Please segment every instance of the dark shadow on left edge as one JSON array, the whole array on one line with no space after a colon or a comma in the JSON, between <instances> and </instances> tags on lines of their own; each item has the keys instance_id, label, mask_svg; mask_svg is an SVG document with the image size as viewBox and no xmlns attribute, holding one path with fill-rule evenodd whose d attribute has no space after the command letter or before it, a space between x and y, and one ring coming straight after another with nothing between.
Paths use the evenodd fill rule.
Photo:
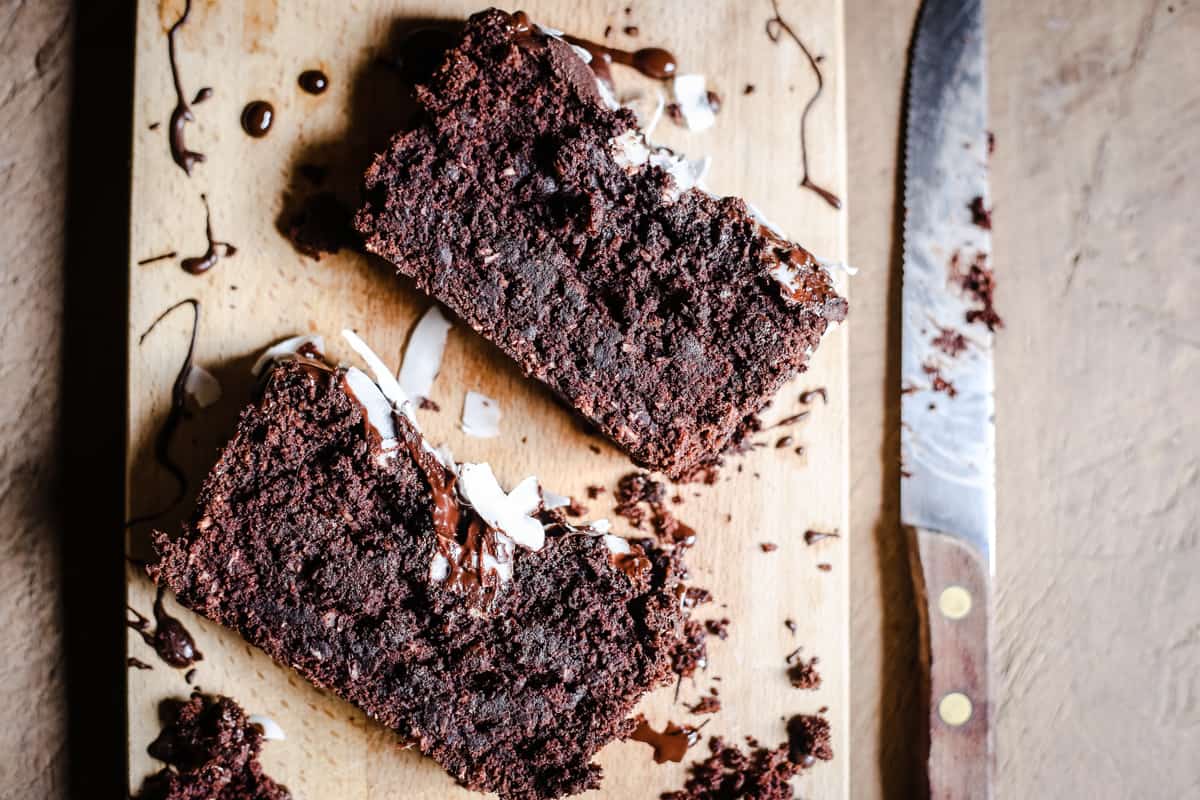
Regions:
<instances>
[{"instance_id":1,"label":"dark shadow on left edge","mask_svg":"<svg viewBox=\"0 0 1200 800\"><path fill-rule=\"evenodd\" d=\"M61 534L63 603L68 715L67 742L69 794L73 797L127 797L124 625L124 505L128 251L135 3L76 1L68 167L62 387L60 414L62 482L57 491Z\"/></svg>"}]
</instances>

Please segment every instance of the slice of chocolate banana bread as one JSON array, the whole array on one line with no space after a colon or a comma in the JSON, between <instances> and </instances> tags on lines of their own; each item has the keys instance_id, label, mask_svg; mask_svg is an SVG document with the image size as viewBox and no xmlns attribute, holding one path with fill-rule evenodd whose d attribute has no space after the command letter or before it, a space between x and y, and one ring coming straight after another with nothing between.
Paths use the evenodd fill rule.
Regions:
<instances>
[{"instance_id":1,"label":"slice of chocolate banana bread","mask_svg":"<svg viewBox=\"0 0 1200 800\"><path fill-rule=\"evenodd\" d=\"M830 322L843 320L847 307L825 271L807 251L776 234L740 198L719 198L698 187L688 161L646 142L629 110L616 107L584 61L587 54L518 15L492 9L470 18L460 41L416 93L425 116L415 129L398 134L365 174L366 199L355 220L368 250L385 258L551 388L643 465L676 478L719 455L786 380L802 370Z\"/></svg>"},{"instance_id":2,"label":"slice of chocolate banana bread","mask_svg":"<svg viewBox=\"0 0 1200 800\"><path fill-rule=\"evenodd\" d=\"M597 786L601 769L590 761L601 746L632 731L629 713L640 696L670 676L670 654L682 628L677 576L668 565L640 558L640 548L596 528L575 528L544 508L539 487L532 478L505 493L486 464L457 464L428 445L417 430L390 375L329 367L308 344L268 372L260 400L243 411L234 437L203 485L194 517L177 539L156 535L161 561L149 569L153 578L172 589L180 603L231 628L304 677L350 701L441 764L462 784L509 800L559 797Z\"/></svg>"}]
</instances>

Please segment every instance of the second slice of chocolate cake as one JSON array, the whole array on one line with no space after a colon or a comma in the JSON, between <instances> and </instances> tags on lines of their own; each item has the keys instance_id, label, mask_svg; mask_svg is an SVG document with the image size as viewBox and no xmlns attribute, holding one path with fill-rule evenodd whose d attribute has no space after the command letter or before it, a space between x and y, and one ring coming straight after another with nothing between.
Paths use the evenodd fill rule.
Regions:
<instances>
[{"instance_id":1,"label":"second slice of chocolate cake","mask_svg":"<svg viewBox=\"0 0 1200 800\"><path fill-rule=\"evenodd\" d=\"M531 800L572 794L597 785L601 771L590 759L608 741L631 733L630 711L639 698L670 675L670 656L682 626L672 565L642 558L638 547L596 528L575 528L545 509L533 478L505 493L485 464L457 464L428 445L405 412L390 373L376 371L377 384L358 369L334 369L309 348L278 362L266 379L260 400L243 411L235 434L202 487L195 515L180 537L155 536L161 561L149 569L156 581L172 589L181 604L230 628L309 680L353 703L446 768L461 784L511 800Z\"/></svg>"},{"instance_id":2,"label":"second slice of chocolate cake","mask_svg":"<svg viewBox=\"0 0 1200 800\"><path fill-rule=\"evenodd\" d=\"M803 249L777 235L741 199L715 196L698 187L685 159L645 141L630 110L618 107L602 92L581 51L520 15L491 10L472 16L460 41L416 94L425 116L415 129L398 134L366 173L367 200L355 219L368 250L385 258L516 360L526 373L543 381L641 464L676 478L717 457L786 380L802 370L830 322L844 319L847 302L836 294L826 271Z\"/></svg>"}]
</instances>

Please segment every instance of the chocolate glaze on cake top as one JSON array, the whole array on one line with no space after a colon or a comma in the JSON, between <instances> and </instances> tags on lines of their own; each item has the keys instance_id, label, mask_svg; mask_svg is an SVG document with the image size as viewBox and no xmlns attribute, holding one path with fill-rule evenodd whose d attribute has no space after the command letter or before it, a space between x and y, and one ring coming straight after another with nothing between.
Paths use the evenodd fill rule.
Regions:
<instances>
[{"instance_id":1,"label":"chocolate glaze on cake top","mask_svg":"<svg viewBox=\"0 0 1200 800\"><path fill-rule=\"evenodd\" d=\"M571 44L517 16L493 10L471 17L460 41L416 91L425 116L415 129L398 134L366 173L367 200L355 219L368 250L386 258L517 361L526 373L546 383L639 463L677 477L717 457L748 418L766 404L781 384L801 370L830 322L843 319L847 306L813 256L781 236L739 198L720 198L696 187L696 165L644 140L631 110L619 108Z\"/></svg>"},{"instance_id":2,"label":"chocolate glaze on cake top","mask_svg":"<svg viewBox=\"0 0 1200 800\"><path fill-rule=\"evenodd\" d=\"M161 562L149 569L156 581L171 587L180 603L231 628L312 682L355 704L438 762L464 785L511 800L558 797L598 786L601 771L590 759L604 743L632 733L631 709L645 691L667 681L682 618L672 563L645 559L634 569L622 558L639 556L639 547L597 531L569 526L557 512L541 512L537 482L505 491L478 465L459 465L424 443L386 366L371 379L355 368L335 368L321 360L308 336L271 352L282 359L266 375L259 400L243 411L237 431L200 491L196 513L179 538L155 535Z\"/></svg>"}]
</instances>

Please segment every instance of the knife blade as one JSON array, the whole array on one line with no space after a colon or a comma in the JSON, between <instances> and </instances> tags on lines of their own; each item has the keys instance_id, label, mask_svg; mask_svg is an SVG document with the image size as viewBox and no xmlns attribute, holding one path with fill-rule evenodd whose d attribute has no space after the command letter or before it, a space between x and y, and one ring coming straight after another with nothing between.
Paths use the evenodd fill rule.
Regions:
<instances>
[{"instance_id":1,"label":"knife blade","mask_svg":"<svg viewBox=\"0 0 1200 800\"><path fill-rule=\"evenodd\" d=\"M990 584L995 562L994 328L1001 324L993 306L988 171L987 91L982 0L924 0L910 54L905 132L901 388L901 521L910 535L914 580L922 613L922 642L930 702L929 779L934 798L991 798L993 747L989 660L991 599Z\"/></svg>"}]
</instances>

